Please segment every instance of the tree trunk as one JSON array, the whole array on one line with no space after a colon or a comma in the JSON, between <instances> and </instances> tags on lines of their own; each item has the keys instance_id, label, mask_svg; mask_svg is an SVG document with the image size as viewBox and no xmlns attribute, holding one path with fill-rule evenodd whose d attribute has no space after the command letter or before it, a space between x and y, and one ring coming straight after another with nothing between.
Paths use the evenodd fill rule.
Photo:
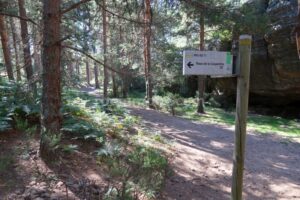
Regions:
<instances>
[{"instance_id":1,"label":"tree trunk","mask_svg":"<svg viewBox=\"0 0 300 200\"><path fill-rule=\"evenodd\" d=\"M98 65L95 61L94 63L94 69L95 83L95 88L98 89L100 88L99 80L98 75L99 77L99 70Z\"/></svg>"},{"instance_id":2,"label":"tree trunk","mask_svg":"<svg viewBox=\"0 0 300 200\"><path fill-rule=\"evenodd\" d=\"M42 101L42 110L41 117L42 131L40 147L40 153L43 159L47 160L56 158L57 156L53 146L51 146L51 141L53 141L53 138L59 138L59 135L61 127L61 116L60 112L61 102L61 62L60 29L60 8L61 0L44 0L43 3L43 49L42 57L43 69L43 77L42 82L43 86Z\"/></svg>"},{"instance_id":3,"label":"tree trunk","mask_svg":"<svg viewBox=\"0 0 300 200\"><path fill-rule=\"evenodd\" d=\"M39 30L38 31L37 27L33 26L32 28L34 33L32 39L33 37L33 47L34 53L33 51L34 67L35 71L38 71L39 75L42 71L41 51L40 46L41 38Z\"/></svg>"},{"instance_id":4,"label":"tree trunk","mask_svg":"<svg viewBox=\"0 0 300 200\"><path fill-rule=\"evenodd\" d=\"M152 86L151 67L151 51L150 53L151 47L151 22L151 7L150 0L145 0L144 22L145 23L144 28L144 69L145 73L146 93L146 99L149 107L151 108L153 107L152 98L153 94L152 93Z\"/></svg>"},{"instance_id":5,"label":"tree trunk","mask_svg":"<svg viewBox=\"0 0 300 200\"><path fill-rule=\"evenodd\" d=\"M90 69L88 60L86 60L86 73L87 83L90 87Z\"/></svg>"},{"instance_id":6,"label":"tree trunk","mask_svg":"<svg viewBox=\"0 0 300 200\"><path fill-rule=\"evenodd\" d=\"M103 45L104 61L103 59L104 65L104 75L103 92L103 96L105 102L108 96L107 92L108 88L108 77L107 60L107 26L106 9L106 0L103 0L102 10L102 14L103 32Z\"/></svg>"},{"instance_id":7,"label":"tree trunk","mask_svg":"<svg viewBox=\"0 0 300 200\"><path fill-rule=\"evenodd\" d=\"M123 73L124 72L126 73L122 74L122 96L123 98L127 98L129 89L129 86L128 75L127 75L129 71L129 66L123 66L122 69Z\"/></svg>"},{"instance_id":8,"label":"tree trunk","mask_svg":"<svg viewBox=\"0 0 300 200\"><path fill-rule=\"evenodd\" d=\"M111 75L112 77L112 85L113 89L112 87L113 91L113 97L116 98L117 98L118 94L118 90L117 92L118 89L116 79L116 73L114 72L113 71Z\"/></svg>"},{"instance_id":9,"label":"tree trunk","mask_svg":"<svg viewBox=\"0 0 300 200\"><path fill-rule=\"evenodd\" d=\"M12 34L13 41L13 45L15 53L15 63L17 75L17 81L21 81L21 73L20 66L19 53L19 49L17 48L17 44L18 36L16 31L17 31L15 26L13 18L10 18L10 23Z\"/></svg>"},{"instance_id":10,"label":"tree trunk","mask_svg":"<svg viewBox=\"0 0 300 200\"><path fill-rule=\"evenodd\" d=\"M126 65L124 66L121 61L120 67L121 71L125 73L121 74L122 84L122 98L127 98L128 92L128 70L129 72L128 68L130 68ZM123 36L123 32L121 19L119 19L119 36L120 44L123 44L124 40ZM124 49L120 49L119 53L121 58L124 58L125 54Z\"/></svg>"},{"instance_id":11,"label":"tree trunk","mask_svg":"<svg viewBox=\"0 0 300 200\"><path fill-rule=\"evenodd\" d=\"M33 70L31 57L30 44L30 40L28 32L27 21L25 20L20 20L21 26L21 35L23 46L24 63L24 67L26 72L27 79L30 85L31 90L34 92L34 93L36 97L36 88L35 84L31 79L33 75ZM24 0L18 0L19 9L19 13L22 18L27 18L24 2Z\"/></svg>"},{"instance_id":12,"label":"tree trunk","mask_svg":"<svg viewBox=\"0 0 300 200\"><path fill-rule=\"evenodd\" d=\"M12 67L11 56L10 50L8 42L8 36L5 21L5 19L3 15L0 15L0 30L1 40L3 51L4 60L8 77L10 80L14 80L13 69Z\"/></svg>"},{"instance_id":13,"label":"tree trunk","mask_svg":"<svg viewBox=\"0 0 300 200\"><path fill-rule=\"evenodd\" d=\"M204 108L204 102L205 84L205 76L198 76L198 99L199 97L198 101L197 112L200 113L205 113ZM202 51L203 51L205 47L204 46L204 38L205 34L204 23L204 15L205 14L201 13L200 20L200 45L199 49Z\"/></svg>"},{"instance_id":14,"label":"tree trunk","mask_svg":"<svg viewBox=\"0 0 300 200\"><path fill-rule=\"evenodd\" d=\"M75 64L76 71L77 75L79 78L80 81L80 64L78 60L77 60Z\"/></svg>"},{"instance_id":15,"label":"tree trunk","mask_svg":"<svg viewBox=\"0 0 300 200\"><path fill-rule=\"evenodd\" d=\"M94 70L95 84L95 89L99 89L100 88L99 79L99 70L97 62L94 62ZM93 44L92 48L93 46L93 52L94 54L98 53L96 52L96 48Z\"/></svg>"},{"instance_id":16,"label":"tree trunk","mask_svg":"<svg viewBox=\"0 0 300 200\"><path fill-rule=\"evenodd\" d=\"M297 23L295 28L294 31L296 42L297 47L297 51L299 59L300 59L300 4L299 0L298 1L298 8L297 19Z\"/></svg>"}]
</instances>

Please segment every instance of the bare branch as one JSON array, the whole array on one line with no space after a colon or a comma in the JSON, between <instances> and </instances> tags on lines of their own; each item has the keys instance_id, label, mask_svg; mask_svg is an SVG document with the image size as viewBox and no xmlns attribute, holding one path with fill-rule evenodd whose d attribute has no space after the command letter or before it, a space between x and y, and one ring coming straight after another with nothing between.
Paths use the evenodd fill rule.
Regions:
<instances>
[{"instance_id":1,"label":"bare branch","mask_svg":"<svg viewBox=\"0 0 300 200\"><path fill-rule=\"evenodd\" d=\"M88 2L92 0L83 0L79 1L79 2L72 5L68 8L65 9L61 11L61 15L62 15L74 9L75 9L80 6L80 5Z\"/></svg>"},{"instance_id":2,"label":"bare branch","mask_svg":"<svg viewBox=\"0 0 300 200\"><path fill-rule=\"evenodd\" d=\"M116 17L124 20L127 21L143 25L145 25L147 24L142 21L138 21L133 19L127 18L118 14L115 13L107 9L104 9L106 12ZM102 8L103 10L103 6L101 4L97 4Z\"/></svg>"},{"instance_id":3,"label":"bare branch","mask_svg":"<svg viewBox=\"0 0 300 200\"><path fill-rule=\"evenodd\" d=\"M38 25L36 22L31 19L27 17L21 17L21 16L9 13L0 12L0 15L12 17L17 18L21 20L29 21L30 22L35 25Z\"/></svg>"},{"instance_id":4,"label":"bare branch","mask_svg":"<svg viewBox=\"0 0 300 200\"><path fill-rule=\"evenodd\" d=\"M87 53L80 49L70 46L66 45L62 45L63 48L67 48L80 53L88 57L97 63L104 66L104 63L95 58L91 55ZM118 74L133 75L130 73L128 73L120 71L112 67L108 66L106 66L107 68L108 69L112 71L117 73Z\"/></svg>"}]
</instances>

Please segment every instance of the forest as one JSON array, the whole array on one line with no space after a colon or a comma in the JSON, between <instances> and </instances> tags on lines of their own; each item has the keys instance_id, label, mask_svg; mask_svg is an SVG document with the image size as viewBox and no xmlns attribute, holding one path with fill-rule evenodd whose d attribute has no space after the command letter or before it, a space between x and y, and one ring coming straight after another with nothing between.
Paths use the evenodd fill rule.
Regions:
<instances>
[{"instance_id":1,"label":"forest","mask_svg":"<svg viewBox=\"0 0 300 200\"><path fill-rule=\"evenodd\" d=\"M300 199L300 106L300 4L294 0L138 0L0 0L0 153L0 200L70 200L193 200L223 200ZM187 67L185 60L187 51L207 53L220 52L227 56L226 63L232 67L229 76L214 76L210 74L185 74L184 68L200 64L188 62ZM249 73L246 78L243 74L243 43L240 36L245 34L252 38L247 46L249 51ZM242 182L234 183L239 177Z\"/></svg>"}]
</instances>

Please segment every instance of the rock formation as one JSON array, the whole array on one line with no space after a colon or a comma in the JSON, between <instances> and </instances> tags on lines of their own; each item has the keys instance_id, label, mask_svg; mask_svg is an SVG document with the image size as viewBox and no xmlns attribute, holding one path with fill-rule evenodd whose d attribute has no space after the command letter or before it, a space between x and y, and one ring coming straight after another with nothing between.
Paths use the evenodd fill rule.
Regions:
<instances>
[{"instance_id":1,"label":"rock formation","mask_svg":"<svg viewBox=\"0 0 300 200\"><path fill-rule=\"evenodd\" d=\"M300 102L300 62L297 53L296 41L291 34L293 29L297 23L297 0L271 0L265 4L264 12L266 12L270 20L268 30L263 37L254 35L253 39L252 52L250 86L250 104L269 105L288 105L296 102ZM235 81L226 79L217 82L222 90L223 89L225 95L232 96L235 92Z\"/></svg>"}]
</instances>

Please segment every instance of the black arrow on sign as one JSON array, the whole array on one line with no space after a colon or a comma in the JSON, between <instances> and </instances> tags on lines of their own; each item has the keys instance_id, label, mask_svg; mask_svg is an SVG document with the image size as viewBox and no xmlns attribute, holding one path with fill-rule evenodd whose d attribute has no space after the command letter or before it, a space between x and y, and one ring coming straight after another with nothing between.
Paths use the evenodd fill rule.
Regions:
<instances>
[{"instance_id":1,"label":"black arrow on sign","mask_svg":"<svg viewBox=\"0 0 300 200\"><path fill-rule=\"evenodd\" d=\"M188 62L187 65L190 69L192 66L194 66L194 64L190 62Z\"/></svg>"}]
</instances>

